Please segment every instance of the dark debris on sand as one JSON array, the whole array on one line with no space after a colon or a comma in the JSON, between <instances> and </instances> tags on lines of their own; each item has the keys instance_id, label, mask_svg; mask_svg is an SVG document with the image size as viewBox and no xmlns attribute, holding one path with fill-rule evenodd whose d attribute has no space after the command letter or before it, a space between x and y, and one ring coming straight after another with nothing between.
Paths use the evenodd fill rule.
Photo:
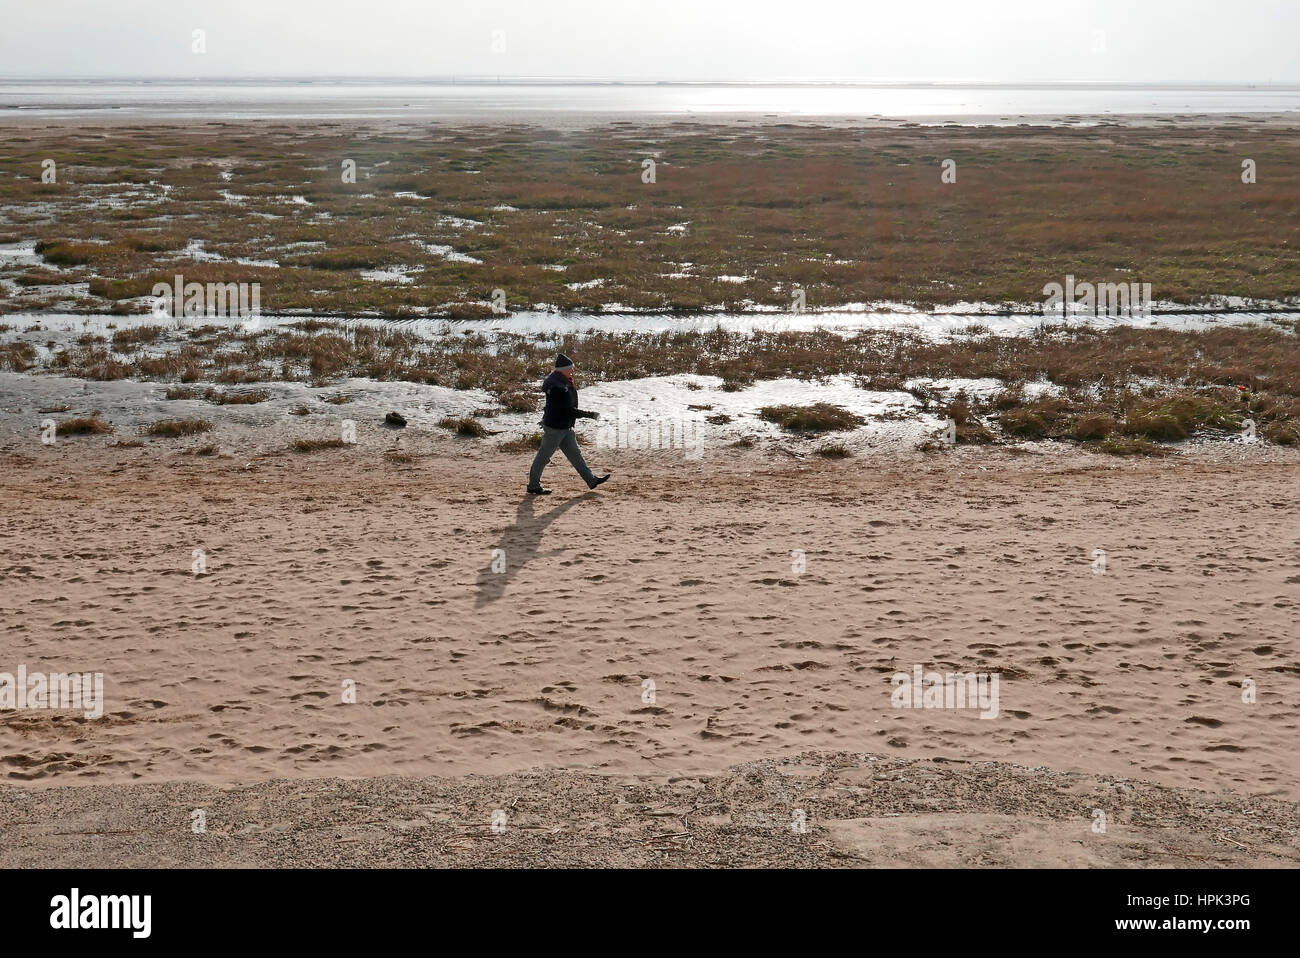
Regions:
<instances>
[{"instance_id":1,"label":"dark debris on sand","mask_svg":"<svg viewBox=\"0 0 1300 958\"><path fill-rule=\"evenodd\" d=\"M1300 805L1275 799L1174 789L1146 782L986 762L905 759L872 754L806 753L794 758L746 763L719 775L636 778L552 770L498 776L277 780L237 787L174 783L0 789L0 830L14 838L0 848L3 867L857 867L1037 867L1269 867L1293 867L1300 859ZM191 832L191 810L205 809L207 833ZM503 832L492 829L495 811L505 812ZM1095 830L1097 809L1106 813L1106 830ZM795 826L800 811L807 825L801 833Z\"/></svg>"}]
</instances>

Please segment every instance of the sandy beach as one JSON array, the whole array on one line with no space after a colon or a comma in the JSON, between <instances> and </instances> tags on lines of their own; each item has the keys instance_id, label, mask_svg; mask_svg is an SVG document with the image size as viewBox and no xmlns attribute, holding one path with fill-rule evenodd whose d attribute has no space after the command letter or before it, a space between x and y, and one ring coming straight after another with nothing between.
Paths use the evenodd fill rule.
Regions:
<instances>
[{"instance_id":1,"label":"sandy beach","mask_svg":"<svg viewBox=\"0 0 1300 958\"><path fill-rule=\"evenodd\" d=\"M598 803L641 781L653 806L682 776L706 790L745 777L744 763L777 762L762 775L821 776L826 752L851 765L906 762L932 776L933 810L910 808L907 827L974 849L993 814L1013 836L1047 828L1020 850L1018 864L1132 862L1050 840L1055 828L1089 832L1086 799L1034 826L1000 804L1019 788L1123 788L1200 803L1216 813L1263 800L1273 822L1295 821L1297 797L1295 599L1300 563L1294 516L1300 459L1292 449L1218 445L1159 461L1126 461L1039 444L823 461L726 448L691 462L678 451L588 450L616 479L590 494L557 462L547 473L556 494L538 500L521 495L527 459L443 434L426 436L413 463L386 461L387 435L308 455L279 451L239 454L246 432L229 431L215 456L187 456L184 446L125 448L99 436L4 452L4 668L103 671L106 714L93 722L66 711L7 713L0 726L5 816L28 823L23 851L6 851L10 864L61 849L63 809L100 827L134 821L152 835L173 812L179 836L156 835L158 860L186 861L187 803L234 802L225 829L273 829L268 794L292 803L342 792L376 799L402 789L432 789L442 819L475 825L492 790L540 779L551 798L545 822L571 830L570 789ZM1000 713L893 707L890 677L914 668L1000 673ZM955 801L951 769L991 776L987 809ZM148 863L156 846L109 839L97 863ZM230 841L217 858L252 863L262 846ZM1294 831L1266 843L1278 863L1295 860ZM363 862L396 863L390 837L359 853ZM518 846L519 864L546 853L533 836ZM903 852L876 847L862 861L887 861ZM1205 860L1232 865L1232 844ZM1256 683L1257 700L1243 703L1244 679ZM1207 855L1208 832L1185 848ZM1094 549L1106 551L1105 572L1094 572ZM845 815L876 820L872 805Z\"/></svg>"}]
</instances>

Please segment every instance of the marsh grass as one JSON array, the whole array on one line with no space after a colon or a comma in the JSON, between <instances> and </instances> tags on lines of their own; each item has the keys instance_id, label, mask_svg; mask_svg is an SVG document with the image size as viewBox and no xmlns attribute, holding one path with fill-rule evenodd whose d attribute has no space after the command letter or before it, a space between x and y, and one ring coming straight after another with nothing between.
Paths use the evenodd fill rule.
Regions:
<instances>
[{"instance_id":1,"label":"marsh grass","mask_svg":"<svg viewBox=\"0 0 1300 958\"><path fill-rule=\"evenodd\" d=\"M1074 437L1082 441L1096 441L1103 440L1119 431L1120 424L1115 417L1104 413L1083 413L1075 419L1073 431Z\"/></svg>"},{"instance_id":2,"label":"marsh grass","mask_svg":"<svg viewBox=\"0 0 1300 958\"><path fill-rule=\"evenodd\" d=\"M500 444L498 448L503 452L512 453L534 451L540 447L543 436L541 432L535 432L529 435L509 440Z\"/></svg>"},{"instance_id":3,"label":"marsh grass","mask_svg":"<svg viewBox=\"0 0 1300 958\"><path fill-rule=\"evenodd\" d=\"M906 330L870 330L843 337L831 331L734 333L716 330L682 333L605 333L560 339L558 348L579 354L587 382L627 380L680 373L719 376L734 384L781 378L816 379L848 373L866 389L896 385L909 378L995 378L1009 385L1045 380L1073 393L1088 388L1132 391L1129 384L1140 379L1170 383L1162 391L1243 386L1248 400L1237 400L1262 421L1296 417L1300 402L1300 356L1293 333L1262 327L1224 328L1193 332L1122 327L1105 330L1046 326L1026 336L957 337L936 342ZM476 335L426 339L403 329L327 326L310 333L281 329L250 335L222 331L193 340L163 357L124 357L109 351L101 338L85 337L58 350L48 368L88 378L138 378L189 381L201 376L244 382L304 380L319 386L347 376L480 388L519 408L536 402L536 383L553 358L554 346L525 335L506 335L493 340ZM919 387L911 391L931 407L943 401L939 393ZM1008 399L1003 412L1025 402Z\"/></svg>"},{"instance_id":4,"label":"marsh grass","mask_svg":"<svg viewBox=\"0 0 1300 958\"><path fill-rule=\"evenodd\" d=\"M939 403L940 413L951 419L955 427L957 444L987 444L995 441L995 437L981 420L972 402L965 392L960 392L952 400Z\"/></svg>"},{"instance_id":5,"label":"marsh grass","mask_svg":"<svg viewBox=\"0 0 1300 958\"><path fill-rule=\"evenodd\" d=\"M546 303L565 310L600 310L611 304L660 311L789 306L791 287L805 288L810 307L889 299L925 306L969 300L1039 302L1043 283L1071 273L1094 282L1127 281L1135 265L1163 301L1196 302L1215 294L1268 298L1300 297L1299 165L1300 132L1285 127L1252 129L1249 149L1270 177L1247 189L1225 187L1223 169L1239 165L1237 138L1199 129L988 127L890 129L692 124L653 128L616 124L579 131L519 130L503 145L501 128L465 125L430 148L429 133L345 123L305 137L292 128L231 123L218 144L202 129L119 128L107 142L97 131L52 127L10 144L0 160L0 202L33 225L6 224L7 236L36 240L46 263L88 272L93 297L77 307L102 313L106 298L126 305L178 271L197 281L263 282L265 309L408 315L429 306L435 316L490 316L490 289L505 288L510 310ZM51 155L96 157L76 170L76 182L33 186L28 171ZM207 249L228 262L195 262L183 249L189 238L171 218L178 209L200 221ZM409 286L361 281L359 270L399 264L417 268ZM635 174L651 140L666 179L648 189ZM357 155L366 180L354 188L337 182L337 156ZM964 175L960 190L942 186L935 171L943 156L958 158ZM19 292L0 303L16 312L42 300ZM270 256L280 269L233 263ZM435 251L447 248L482 261L464 262ZM35 199L49 209L23 211ZM599 278L601 286L569 288ZM113 205L87 202L117 196Z\"/></svg>"},{"instance_id":6,"label":"marsh grass","mask_svg":"<svg viewBox=\"0 0 1300 958\"><path fill-rule=\"evenodd\" d=\"M849 374L865 389L901 389L907 380L933 378L994 378L1008 384L1002 393L985 402L916 384L908 389L928 412L949 416L957 423L959 443L988 443L1001 435L1009 439L1099 441L1113 435L1174 442L1202 431L1239 431L1249 417L1268 441L1287 442L1292 432L1279 424L1300 420L1300 355L1293 332L1263 327L1222 328L1195 332L1119 327L1105 330L1046 326L1028 335L1016 337L960 335L938 342L907 331L866 331L844 337L825 331L742 334L716 330L685 333L606 333L561 340L558 348L579 356L587 382L626 380L685 372L726 377L733 383L780 378L814 379ZM231 383L302 380L321 387L346 376L447 384L463 389L484 389L510 411L536 411L538 374L552 362L555 345L524 335L423 338L403 329L345 327L313 321L312 332L283 328L251 334L217 329L201 332L163 356L125 355L109 348L102 337L87 334L60 348L40 369L93 379L141 378L171 380L168 397L252 402L264 389L225 393L183 384L205 378ZM20 367L36 354L25 342L0 351ZM786 411L792 429L829 428ZM1033 382L1052 384L1053 390L1030 399L1024 385ZM342 393L325 398L337 402L351 395Z\"/></svg>"},{"instance_id":7,"label":"marsh grass","mask_svg":"<svg viewBox=\"0 0 1300 958\"><path fill-rule=\"evenodd\" d=\"M775 423L783 429L794 432L815 432L852 430L865 422L863 418L842 407L826 403L817 403L807 406L783 405L762 407L759 412L760 418Z\"/></svg>"},{"instance_id":8,"label":"marsh grass","mask_svg":"<svg viewBox=\"0 0 1300 958\"><path fill-rule=\"evenodd\" d=\"M521 393L509 393L500 397L500 401L505 410L512 413L531 413L536 411L538 403L538 396Z\"/></svg>"},{"instance_id":9,"label":"marsh grass","mask_svg":"<svg viewBox=\"0 0 1300 958\"><path fill-rule=\"evenodd\" d=\"M117 330L112 334L111 341L113 349L120 352L124 352L142 345L155 342L163 336L165 331L161 326L142 326L132 328Z\"/></svg>"},{"instance_id":10,"label":"marsh grass","mask_svg":"<svg viewBox=\"0 0 1300 958\"><path fill-rule=\"evenodd\" d=\"M34 365L37 355L35 348L25 341L6 344L0 344L0 368L7 368L17 372L26 371Z\"/></svg>"},{"instance_id":11,"label":"marsh grass","mask_svg":"<svg viewBox=\"0 0 1300 958\"><path fill-rule=\"evenodd\" d=\"M212 430L214 426L212 422L197 418L176 418L159 420L145 427L144 431L149 435L157 437L172 438L197 434Z\"/></svg>"},{"instance_id":12,"label":"marsh grass","mask_svg":"<svg viewBox=\"0 0 1300 958\"><path fill-rule=\"evenodd\" d=\"M818 456L830 459L844 459L852 456L852 452L848 447L841 443L833 443L819 446L815 451Z\"/></svg>"},{"instance_id":13,"label":"marsh grass","mask_svg":"<svg viewBox=\"0 0 1300 958\"><path fill-rule=\"evenodd\" d=\"M473 417L445 417L438 422L439 426L452 431L460 436L474 438L481 438L488 435L486 428Z\"/></svg>"},{"instance_id":14,"label":"marsh grass","mask_svg":"<svg viewBox=\"0 0 1300 958\"><path fill-rule=\"evenodd\" d=\"M1111 455L1127 457L1136 456L1162 457L1172 454L1173 450L1145 439L1118 437L1111 437L1097 444L1091 444L1086 448L1093 448L1100 452Z\"/></svg>"},{"instance_id":15,"label":"marsh grass","mask_svg":"<svg viewBox=\"0 0 1300 958\"><path fill-rule=\"evenodd\" d=\"M323 253L307 254L292 258L288 263L316 270L351 271L376 268L394 264L397 260L385 255L380 251L366 247L342 247Z\"/></svg>"},{"instance_id":16,"label":"marsh grass","mask_svg":"<svg viewBox=\"0 0 1300 958\"><path fill-rule=\"evenodd\" d=\"M206 401L219 405L248 405L262 403L272 395L266 390L255 390L240 392L232 392L209 390L204 393Z\"/></svg>"},{"instance_id":17,"label":"marsh grass","mask_svg":"<svg viewBox=\"0 0 1300 958\"><path fill-rule=\"evenodd\" d=\"M56 435L81 435L110 433L114 431L113 427L96 416L89 416L65 420L56 424Z\"/></svg>"},{"instance_id":18,"label":"marsh grass","mask_svg":"<svg viewBox=\"0 0 1300 958\"><path fill-rule=\"evenodd\" d=\"M14 277L14 281L20 286L24 287L47 286L56 285L70 282L75 274L67 272L57 272L49 270L40 269L27 272Z\"/></svg>"},{"instance_id":19,"label":"marsh grass","mask_svg":"<svg viewBox=\"0 0 1300 958\"><path fill-rule=\"evenodd\" d=\"M210 387L202 390L186 386L168 387L165 394L166 400L202 400L215 405L248 405L262 403L271 396L270 390L252 390L241 392L229 392L215 389Z\"/></svg>"},{"instance_id":20,"label":"marsh grass","mask_svg":"<svg viewBox=\"0 0 1300 958\"><path fill-rule=\"evenodd\" d=\"M342 439L337 438L307 439L297 439L290 443L290 448L294 451L300 453L308 453L326 449L342 448L347 445Z\"/></svg>"},{"instance_id":21,"label":"marsh grass","mask_svg":"<svg viewBox=\"0 0 1300 958\"><path fill-rule=\"evenodd\" d=\"M1293 445L1300 444L1300 419L1288 419L1268 424L1261 433L1268 441L1282 445Z\"/></svg>"},{"instance_id":22,"label":"marsh grass","mask_svg":"<svg viewBox=\"0 0 1300 958\"><path fill-rule=\"evenodd\" d=\"M1124 390L1108 390L1096 395L1082 392L1064 396L1044 396L1029 401L1019 392L1003 393L994 405L1001 409L996 418L1007 436L1024 439L1067 439L1085 442L1127 438L1156 442L1181 441L1201 431L1238 432L1243 428L1244 420L1239 404L1234 405L1227 390L1210 387L1203 393L1174 389L1164 392L1149 389L1136 393Z\"/></svg>"},{"instance_id":23,"label":"marsh grass","mask_svg":"<svg viewBox=\"0 0 1300 958\"><path fill-rule=\"evenodd\" d=\"M1067 430L1072 405L1068 401L1055 397L1044 397L1003 408L997 418L1004 432L1011 436L1029 439L1040 439L1061 436Z\"/></svg>"},{"instance_id":24,"label":"marsh grass","mask_svg":"<svg viewBox=\"0 0 1300 958\"><path fill-rule=\"evenodd\" d=\"M39 241L35 247L35 252L48 263L61 266L83 266L105 258L107 247L99 244L81 243L65 241Z\"/></svg>"}]
</instances>

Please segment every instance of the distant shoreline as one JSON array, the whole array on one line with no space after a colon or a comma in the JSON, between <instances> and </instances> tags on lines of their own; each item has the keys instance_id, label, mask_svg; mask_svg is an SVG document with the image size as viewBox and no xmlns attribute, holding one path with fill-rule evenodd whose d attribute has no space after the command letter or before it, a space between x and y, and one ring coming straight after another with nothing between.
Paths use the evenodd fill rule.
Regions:
<instances>
[{"instance_id":1,"label":"distant shoreline","mask_svg":"<svg viewBox=\"0 0 1300 958\"><path fill-rule=\"evenodd\" d=\"M784 88L791 87L903 88L908 89L942 88L949 89L1082 89L1216 91L1273 90L1300 91L1300 83L1240 82L1234 83L1192 83L1079 80L1071 81L889 80L790 79L786 80L671 80L636 78L498 76L491 74L457 75L369 76L365 75L237 76L167 76L87 75L40 77L17 75L0 75L0 84L15 83L38 84L110 83L200 85L276 84L290 86L314 83L349 85L475 85L558 86L710 87Z\"/></svg>"},{"instance_id":2,"label":"distant shoreline","mask_svg":"<svg viewBox=\"0 0 1300 958\"><path fill-rule=\"evenodd\" d=\"M408 131L414 123L487 129L514 127L562 132L583 132L622 121L649 130L683 127L821 128L840 130L894 130L947 128L978 129L1032 128L1046 130L1101 129L1269 132L1300 128L1300 113L1283 111L1242 114L1149 113L1133 114L1075 114L1071 113L954 115L945 114L890 117L866 115L722 113L696 114L650 113L631 114L614 111L520 111L480 115L397 115L381 116L346 113L296 114L214 113L167 116L137 112L124 108L80 106L59 109L9 106L0 99L0 129L34 130L51 128L66 131L102 127L137 129L190 130L235 124L266 124L311 130L323 121L364 127L375 133Z\"/></svg>"},{"instance_id":3,"label":"distant shoreline","mask_svg":"<svg viewBox=\"0 0 1300 958\"><path fill-rule=\"evenodd\" d=\"M1076 82L861 81L661 81L637 79L498 77L476 75L463 77L137 78L85 77L61 79L0 78L0 123L15 115L97 118L115 114L152 120L263 119L308 121L317 118L370 121L424 119L517 123L539 118L563 126L585 125L594 119L634 117L642 122L706 118L726 122L816 122L865 124L922 123L1073 125L1088 119L1189 118L1286 117L1291 123L1300 111L1300 84L1159 84Z\"/></svg>"}]
</instances>

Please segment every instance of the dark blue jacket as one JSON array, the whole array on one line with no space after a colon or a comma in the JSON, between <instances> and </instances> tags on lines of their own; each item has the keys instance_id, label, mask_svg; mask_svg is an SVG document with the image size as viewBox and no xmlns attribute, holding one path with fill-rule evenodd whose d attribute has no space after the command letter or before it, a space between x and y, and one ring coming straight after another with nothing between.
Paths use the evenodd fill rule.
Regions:
<instances>
[{"instance_id":1,"label":"dark blue jacket","mask_svg":"<svg viewBox=\"0 0 1300 958\"><path fill-rule=\"evenodd\" d=\"M548 427L562 429L572 428L576 418L595 418L593 413L583 411L578 408L578 391L560 371L553 371L547 376L542 385L545 396L545 406L541 423Z\"/></svg>"}]
</instances>

